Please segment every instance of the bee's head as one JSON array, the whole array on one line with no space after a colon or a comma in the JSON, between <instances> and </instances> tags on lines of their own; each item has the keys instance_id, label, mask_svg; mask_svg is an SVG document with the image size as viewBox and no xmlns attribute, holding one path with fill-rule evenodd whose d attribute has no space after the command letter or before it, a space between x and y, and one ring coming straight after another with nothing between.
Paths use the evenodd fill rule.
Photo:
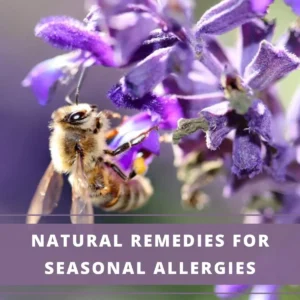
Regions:
<instances>
[{"instance_id":1,"label":"bee's head","mask_svg":"<svg viewBox=\"0 0 300 300\"><path fill-rule=\"evenodd\" d=\"M56 123L60 123L69 126L76 127L74 126L82 127L86 127L92 118L96 116L97 112L97 106L84 103L79 103L81 104L75 105L65 106L60 108L53 112L52 117L53 122Z\"/></svg>"}]
</instances>

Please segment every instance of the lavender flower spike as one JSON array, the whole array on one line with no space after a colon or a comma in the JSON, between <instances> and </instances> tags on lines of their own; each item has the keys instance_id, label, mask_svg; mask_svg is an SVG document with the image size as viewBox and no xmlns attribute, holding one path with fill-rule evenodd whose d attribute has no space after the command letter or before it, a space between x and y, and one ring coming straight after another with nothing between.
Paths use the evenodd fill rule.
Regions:
<instances>
[{"instance_id":1,"label":"lavender flower spike","mask_svg":"<svg viewBox=\"0 0 300 300\"><path fill-rule=\"evenodd\" d=\"M201 39L202 35L207 35L222 34L231 30L249 21L254 18L259 17L263 17L267 12L269 5L275 0L224 0L219 3L205 13L197 24L195 33L197 39Z\"/></svg>"},{"instance_id":2,"label":"lavender flower spike","mask_svg":"<svg viewBox=\"0 0 300 300\"><path fill-rule=\"evenodd\" d=\"M266 41L262 41L258 52L256 56L252 61L247 67L245 71L245 82L252 88L256 90L262 90L269 87L273 83L295 70L299 67L300 61L295 55L289 53L284 49L276 48L270 43Z\"/></svg>"}]
</instances>

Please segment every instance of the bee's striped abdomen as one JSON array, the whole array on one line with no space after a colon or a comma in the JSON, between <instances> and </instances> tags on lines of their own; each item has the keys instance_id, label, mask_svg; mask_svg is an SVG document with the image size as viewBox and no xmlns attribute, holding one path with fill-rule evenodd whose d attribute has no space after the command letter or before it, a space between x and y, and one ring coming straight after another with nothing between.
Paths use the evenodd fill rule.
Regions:
<instances>
[{"instance_id":1,"label":"bee's striped abdomen","mask_svg":"<svg viewBox=\"0 0 300 300\"><path fill-rule=\"evenodd\" d=\"M103 210L113 212L111 211L120 212L128 212L139 208L145 205L153 193L153 189L151 183L149 179L142 176L138 176L128 182L124 182L120 183L119 188L118 194L112 199L101 205L100 206Z\"/></svg>"}]
</instances>

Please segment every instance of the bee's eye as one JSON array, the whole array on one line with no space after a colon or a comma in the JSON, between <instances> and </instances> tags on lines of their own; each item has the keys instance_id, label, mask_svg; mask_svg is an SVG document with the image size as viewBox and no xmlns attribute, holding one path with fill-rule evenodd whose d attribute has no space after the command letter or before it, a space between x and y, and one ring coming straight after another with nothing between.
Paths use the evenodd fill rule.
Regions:
<instances>
[{"instance_id":1,"label":"bee's eye","mask_svg":"<svg viewBox=\"0 0 300 300\"><path fill-rule=\"evenodd\" d=\"M75 123L85 118L86 114L85 112L75 112L77 113L73 113L69 116L68 121L71 123Z\"/></svg>"}]
</instances>

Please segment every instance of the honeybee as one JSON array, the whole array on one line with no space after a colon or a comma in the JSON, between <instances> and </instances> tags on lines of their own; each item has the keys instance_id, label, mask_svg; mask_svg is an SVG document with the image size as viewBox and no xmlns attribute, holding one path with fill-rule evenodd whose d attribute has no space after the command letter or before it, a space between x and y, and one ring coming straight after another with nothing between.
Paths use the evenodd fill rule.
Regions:
<instances>
[{"instance_id":1,"label":"honeybee","mask_svg":"<svg viewBox=\"0 0 300 300\"><path fill-rule=\"evenodd\" d=\"M57 205L61 194L63 183L63 174L69 174L69 180L72 190L71 223L93 223L93 205L108 211L116 211L123 212L139 208L146 203L153 193L152 186L148 178L143 176L147 168L145 161L150 154L142 150L133 164L133 169L127 176L114 160L114 157L122 153L144 141L153 129L157 131L157 127L153 127L140 134L128 142L121 145L116 149L112 150L108 148L107 140L113 138L118 132L118 128L110 129L109 118L120 118L119 114L109 111L99 111L95 105L77 102L60 108L53 112L50 127L51 132L50 141L51 162L40 182L31 203L26 221L31 224L39 222L40 216L32 216L39 214L43 215L50 214Z\"/></svg>"}]
</instances>

